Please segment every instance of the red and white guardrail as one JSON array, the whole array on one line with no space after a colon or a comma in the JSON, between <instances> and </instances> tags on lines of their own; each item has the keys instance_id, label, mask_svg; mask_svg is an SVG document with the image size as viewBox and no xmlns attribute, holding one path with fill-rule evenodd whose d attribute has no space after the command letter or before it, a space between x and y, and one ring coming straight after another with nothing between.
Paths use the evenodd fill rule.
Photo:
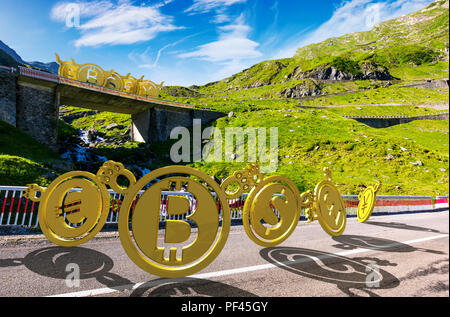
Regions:
<instances>
[{"instance_id":1,"label":"red and white guardrail","mask_svg":"<svg viewBox=\"0 0 450 317\"><path fill-rule=\"evenodd\" d=\"M24 191L27 187L9 186L0 186L0 226L9 226L13 225L34 228L38 227L38 218L37 216L39 203L34 202L23 197ZM378 195L373 214L386 214L407 212L428 211L432 211L449 208L448 197L444 196L435 197L427 196L386 196ZM187 216L173 216L167 215L167 203L169 195L187 195L191 203L189 214L196 208L196 202L194 198L191 194L184 192L163 192L161 198L160 221L163 222L167 219L179 220L183 219ZM113 191L109 190L111 201L109 214L106 223L117 223L120 207L123 200L124 196ZM228 201L230 207L232 220L241 220L243 208L247 195L245 194L239 198ZM355 217L359 201L357 195L342 195L346 209L347 215ZM304 211L301 212L302 219L305 219ZM134 208L136 201L135 199L132 208Z\"/></svg>"}]
</instances>

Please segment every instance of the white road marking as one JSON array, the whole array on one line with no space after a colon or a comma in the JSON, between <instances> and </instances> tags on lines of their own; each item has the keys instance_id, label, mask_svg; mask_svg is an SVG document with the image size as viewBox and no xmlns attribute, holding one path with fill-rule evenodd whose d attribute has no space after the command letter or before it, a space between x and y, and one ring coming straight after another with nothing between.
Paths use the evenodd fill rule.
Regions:
<instances>
[{"instance_id":1,"label":"white road marking","mask_svg":"<svg viewBox=\"0 0 450 317\"><path fill-rule=\"evenodd\" d=\"M304 258L294 261L288 261L276 263L271 263L246 267L192 275L188 277L173 279L159 279L147 282L144 282L119 286L111 288L102 288L69 293L60 294L48 296L49 297L81 297L101 295L113 293L126 290L133 290L144 287L150 288L162 284L170 282L173 283L181 282L190 279L205 279L236 274L251 272L269 269L290 264L309 262L334 257L352 255L376 250L380 250L402 245L408 245L448 237L448 234L443 234L439 235L433 236L401 242L397 242L377 247L367 248L359 248L352 250L348 250L333 254L328 254L321 256Z\"/></svg>"}]
</instances>

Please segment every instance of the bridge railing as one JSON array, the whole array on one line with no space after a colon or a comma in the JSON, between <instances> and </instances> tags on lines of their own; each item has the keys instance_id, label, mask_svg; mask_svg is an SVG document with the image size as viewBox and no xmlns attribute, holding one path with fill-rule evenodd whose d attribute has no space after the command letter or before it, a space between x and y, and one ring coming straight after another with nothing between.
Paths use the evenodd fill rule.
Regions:
<instances>
[{"instance_id":1,"label":"bridge railing","mask_svg":"<svg viewBox=\"0 0 450 317\"><path fill-rule=\"evenodd\" d=\"M38 212L39 204L23 197L26 187L12 186L0 186L0 226L21 226L29 228L38 228ZM384 214L421 211L430 211L449 208L448 197L442 196L437 197L425 196L387 196L377 195L376 205L374 209L374 214ZM160 207L160 222L164 222L168 219L175 220L185 220L187 215L191 214L196 209L196 202L195 198L192 194L185 192L162 192ZM167 215L167 205L169 195L183 195L188 197L190 204L189 212L185 215L175 216L171 215ZM117 224L120 207L125 196L109 189L110 199L110 208L106 223L109 224ZM245 194L236 199L228 200L232 220L242 220L242 214L244 205L247 198L248 194ZM357 209L359 201L357 195L342 195L348 216L356 216ZM138 199L143 192L141 191L133 202L132 209L133 210ZM305 220L305 211L301 210L301 220ZM275 213L279 215L277 211L272 207Z\"/></svg>"}]
</instances>

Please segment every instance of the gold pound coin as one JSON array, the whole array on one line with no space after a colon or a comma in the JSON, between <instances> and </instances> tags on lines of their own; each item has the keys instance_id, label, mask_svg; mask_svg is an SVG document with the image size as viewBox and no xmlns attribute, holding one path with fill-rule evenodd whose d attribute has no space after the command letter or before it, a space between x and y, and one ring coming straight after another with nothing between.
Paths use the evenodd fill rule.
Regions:
<instances>
[{"instance_id":1,"label":"gold pound coin","mask_svg":"<svg viewBox=\"0 0 450 317\"><path fill-rule=\"evenodd\" d=\"M346 225L346 210L341 195L334 184L331 181L331 174L328 168L324 169L325 175L325 180L318 184L315 189L315 205L314 207L317 214L318 221L325 232L332 236L340 236L344 232Z\"/></svg>"}]
</instances>

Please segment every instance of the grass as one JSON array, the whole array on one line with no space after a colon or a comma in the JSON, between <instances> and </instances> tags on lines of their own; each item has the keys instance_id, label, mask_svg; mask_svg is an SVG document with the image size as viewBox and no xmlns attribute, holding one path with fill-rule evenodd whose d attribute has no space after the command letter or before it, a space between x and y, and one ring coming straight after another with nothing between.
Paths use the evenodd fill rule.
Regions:
<instances>
[{"instance_id":1,"label":"grass","mask_svg":"<svg viewBox=\"0 0 450 317\"><path fill-rule=\"evenodd\" d=\"M315 184L322 179L321 168L327 166L333 171L334 178L343 194L357 194L360 188L370 185L379 180L384 182L381 194L402 195L439 195L448 193L448 172L442 172L440 168L448 168L448 126L448 121L418 121L385 129L374 129L358 123L352 119L345 120L327 110L313 110L296 113L291 117L284 117L287 112L269 111L262 115L251 113L238 119L223 118L218 120L217 127L222 128L229 126L278 127L279 139L279 167L277 173L293 180L301 190L313 189ZM242 163L217 164L209 163L197 164L193 165L221 179L235 170L243 167ZM396 158L391 161L385 159L390 152ZM411 164L421 160L422 166ZM408 150L404 152L401 147Z\"/></svg>"}]
</instances>

